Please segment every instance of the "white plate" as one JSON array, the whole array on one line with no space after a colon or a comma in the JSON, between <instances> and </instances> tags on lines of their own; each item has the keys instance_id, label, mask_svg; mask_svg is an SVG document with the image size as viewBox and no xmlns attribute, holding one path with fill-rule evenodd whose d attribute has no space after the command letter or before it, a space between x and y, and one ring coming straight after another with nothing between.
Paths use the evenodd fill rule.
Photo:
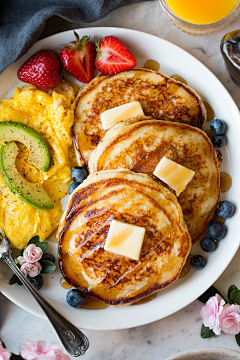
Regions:
<instances>
[{"instance_id":1,"label":"white plate","mask_svg":"<svg viewBox=\"0 0 240 360\"><path fill-rule=\"evenodd\" d=\"M103 37L110 34L117 36L127 45L137 59L139 67L143 66L147 59L154 59L160 63L160 72L169 75L177 74L185 78L189 85L199 93L202 98L210 103L214 110L217 117L227 122L226 146L223 150L223 163L220 171L226 171L232 176L233 182L230 191L223 194L223 198L232 200L236 207L235 215L226 221L227 229L227 235L220 241L216 250L211 254L204 253L198 244L192 250L192 254L202 254L207 260L206 267L199 271L192 270L184 277L178 280L168 288L161 290L153 301L139 306L112 307L102 310L88 310L71 308L65 301L67 290L61 287L60 282L61 275L58 269L53 275L44 276L44 285L41 292L58 311L77 326L88 329L110 330L128 328L145 324L161 319L174 313L192 302L210 286L214 283L231 261L239 246L240 239L239 232L240 217L239 213L240 205L240 176L238 155L240 154L240 121L239 110L230 95L216 77L202 64L192 56L180 48L158 37L132 30L117 28L89 28L77 30L80 36L89 35L93 40L94 36ZM38 42L29 50L27 54L3 72L0 76L0 99L11 95L15 86L22 86L16 77L17 70L21 64L38 50L47 48L59 52L61 45L73 40L73 31L68 31L49 37ZM23 286L9 285L10 272L5 264L1 262L0 267L1 274L0 285L1 292L16 304L28 311L40 317L45 317L39 306ZM56 254L56 244L50 243L51 251Z\"/></svg>"}]
</instances>

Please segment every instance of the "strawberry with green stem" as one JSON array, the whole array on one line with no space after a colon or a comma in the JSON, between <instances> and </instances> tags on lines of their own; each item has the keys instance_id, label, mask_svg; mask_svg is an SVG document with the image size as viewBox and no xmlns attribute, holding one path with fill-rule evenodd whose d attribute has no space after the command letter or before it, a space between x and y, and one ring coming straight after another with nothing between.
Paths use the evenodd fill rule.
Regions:
<instances>
[{"instance_id":1,"label":"strawberry with green stem","mask_svg":"<svg viewBox=\"0 0 240 360\"><path fill-rule=\"evenodd\" d=\"M90 37L84 35L81 40L78 35L74 30L74 34L77 40L66 44L65 44L63 49L61 50L60 59L63 67L69 72L78 80L84 83L89 83L93 77L94 70L95 64L94 66L95 57L96 53L94 44L89 41Z\"/></svg>"}]
</instances>

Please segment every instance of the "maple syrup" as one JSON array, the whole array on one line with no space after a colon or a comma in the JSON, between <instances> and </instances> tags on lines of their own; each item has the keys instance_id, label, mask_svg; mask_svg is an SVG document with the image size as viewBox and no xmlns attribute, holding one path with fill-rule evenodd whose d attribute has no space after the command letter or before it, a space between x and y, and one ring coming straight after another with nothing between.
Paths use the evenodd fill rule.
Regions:
<instances>
[{"instance_id":1,"label":"maple syrup","mask_svg":"<svg viewBox=\"0 0 240 360\"><path fill-rule=\"evenodd\" d=\"M187 81L183 78L180 76L176 74L174 75L172 75L171 78L173 78L173 79L182 83L186 85L187 85Z\"/></svg>"},{"instance_id":2,"label":"maple syrup","mask_svg":"<svg viewBox=\"0 0 240 360\"><path fill-rule=\"evenodd\" d=\"M215 115L215 114L211 106L205 101L203 101L205 107L207 112L207 117L206 121L210 121L214 119Z\"/></svg>"},{"instance_id":3,"label":"maple syrup","mask_svg":"<svg viewBox=\"0 0 240 360\"><path fill-rule=\"evenodd\" d=\"M156 297L156 293L152 294L130 305L141 305L147 303L151 301Z\"/></svg>"},{"instance_id":4,"label":"maple syrup","mask_svg":"<svg viewBox=\"0 0 240 360\"><path fill-rule=\"evenodd\" d=\"M108 307L108 305L104 303L103 302L93 298L88 295L84 294L85 296L85 300L83 304L80 308L92 310L100 310L104 309Z\"/></svg>"},{"instance_id":5,"label":"maple syrup","mask_svg":"<svg viewBox=\"0 0 240 360\"><path fill-rule=\"evenodd\" d=\"M215 135L211 130L207 130L205 131L209 138L212 139Z\"/></svg>"},{"instance_id":6,"label":"maple syrup","mask_svg":"<svg viewBox=\"0 0 240 360\"><path fill-rule=\"evenodd\" d=\"M225 223L225 219L224 219L220 217L215 213L214 216L213 221L217 221L222 223L223 225Z\"/></svg>"},{"instance_id":7,"label":"maple syrup","mask_svg":"<svg viewBox=\"0 0 240 360\"><path fill-rule=\"evenodd\" d=\"M68 284L64 278L65 277L61 277L60 282L61 286L66 289L71 289L72 287L72 285Z\"/></svg>"},{"instance_id":8,"label":"maple syrup","mask_svg":"<svg viewBox=\"0 0 240 360\"><path fill-rule=\"evenodd\" d=\"M85 294L85 300L83 304L80 308L87 309L97 310L104 309L108 307L108 305L100 301L89 296ZM67 283L63 276L60 281L60 283L63 288L68 290L72 288L73 286Z\"/></svg>"},{"instance_id":9,"label":"maple syrup","mask_svg":"<svg viewBox=\"0 0 240 360\"><path fill-rule=\"evenodd\" d=\"M220 184L221 192L225 192L229 190L231 186L232 182L231 177L229 174L223 172L221 173L220 174Z\"/></svg>"},{"instance_id":10,"label":"maple syrup","mask_svg":"<svg viewBox=\"0 0 240 360\"><path fill-rule=\"evenodd\" d=\"M153 60L147 60L144 65L144 68L155 71L158 71L160 66L159 67L159 63L157 61Z\"/></svg>"},{"instance_id":11,"label":"maple syrup","mask_svg":"<svg viewBox=\"0 0 240 360\"><path fill-rule=\"evenodd\" d=\"M181 271L179 278L183 277L188 273L191 268L191 259L193 255L189 254L188 258L187 258L186 262Z\"/></svg>"}]
</instances>

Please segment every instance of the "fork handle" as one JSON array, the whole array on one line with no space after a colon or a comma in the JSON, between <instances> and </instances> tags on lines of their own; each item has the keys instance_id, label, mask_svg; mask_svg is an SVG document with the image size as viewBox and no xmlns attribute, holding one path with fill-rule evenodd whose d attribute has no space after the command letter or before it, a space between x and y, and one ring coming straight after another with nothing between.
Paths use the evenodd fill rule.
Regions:
<instances>
[{"instance_id":1,"label":"fork handle","mask_svg":"<svg viewBox=\"0 0 240 360\"><path fill-rule=\"evenodd\" d=\"M24 285L31 293L42 309L48 318L59 337L63 345L68 352L71 356L76 357L83 355L89 347L89 342L87 338L81 331L68 321L53 308L50 304L41 294L30 282L22 272L21 272L9 253L6 253L2 259L5 263L7 263L12 270L18 277Z\"/></svg>"}]
</instances>

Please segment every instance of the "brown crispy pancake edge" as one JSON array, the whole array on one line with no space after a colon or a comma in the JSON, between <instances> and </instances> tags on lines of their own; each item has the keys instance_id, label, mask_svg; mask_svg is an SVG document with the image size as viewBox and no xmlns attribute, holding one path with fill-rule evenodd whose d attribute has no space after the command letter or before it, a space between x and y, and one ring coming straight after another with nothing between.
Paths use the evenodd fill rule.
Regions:
<instances>
[{"instance_id":1,"label":"brown crispy pancake edge","mask_svg":"<svg viewBox=\"0 0 240 360\"><path fill-rule=\"evenodd\" d=\"M191 96L194 98L198 105L201 110L201 114L199 120L198 128L203 129L206 121L206 110L204 106L200 101L201 101L200 96L197 96L195 91L193 89L186 85L171 78L164 74L160 73L161 75L171 83L176 84L176 83L181 87L185 89L189 94ZM110 76L106 76L101 74L94 78L81 92L80 88L79 94L76 98L74 105L74 117L79 102L83 97L95 88L100 83L107 78L110 78L115 75ZM74 132L74 123L71 129L71 135L74 142L74 145L79 157L82 160L83 166L87 168L87 165L82 155L79 147L77 141L77 137ZM135 70L140 70L146 73L155 73L154 71L142 68L138 68L134 69L130 69L125 71L127 72Z\"/></svg>"},{"instance_id":2,"label":"brown crispy pancake edge","mask_svg":"<svg viewBox=\"0 0 240 360\"><path fill-rule=\"evenodd\" d=\"M59 239L58 248L59 266L60 270L64 277L67 282L74 287L79 289L90 296L103 302L109 305L128 305L148 296L148 295L153 294L158 291L172 284L176 280L177 280L184 265L191 248L190 241L189 244L190 246L188 248L184 247L184 251L179 252L179 256L185 259L182 264L177 273L168 281L159 285L154 285L147 289L147 290L136 296L134 296L129 299L123 297L116 300L108 300L104 299L99 296L94 292L85 288L86 287L81 287L77 284L70 278L66 274L63 267L62 260L62 254L61 252L62 248L62 244L66 230L71 223L74 218L78 216L78 215L81 210L81 208L75 212L74 207L74 203L78 202L77 198L78 192L77 187L71 195L69 202L73 202L73 212L66 211L66 218L68 218L60 232L61 233ZM185 232L184 237L181 238L183 243L187 237L190 240L189 232ZM156 181L155 177L148 175L151 179ZM101 180L100 184L105 182L105 180ZM90 188L94 186L94 182L90 186ZM187 229L184 223L183 218L182 220L186 230ZM86 193L85 199L88 195Z\"/></svg>"}]
</instances>

